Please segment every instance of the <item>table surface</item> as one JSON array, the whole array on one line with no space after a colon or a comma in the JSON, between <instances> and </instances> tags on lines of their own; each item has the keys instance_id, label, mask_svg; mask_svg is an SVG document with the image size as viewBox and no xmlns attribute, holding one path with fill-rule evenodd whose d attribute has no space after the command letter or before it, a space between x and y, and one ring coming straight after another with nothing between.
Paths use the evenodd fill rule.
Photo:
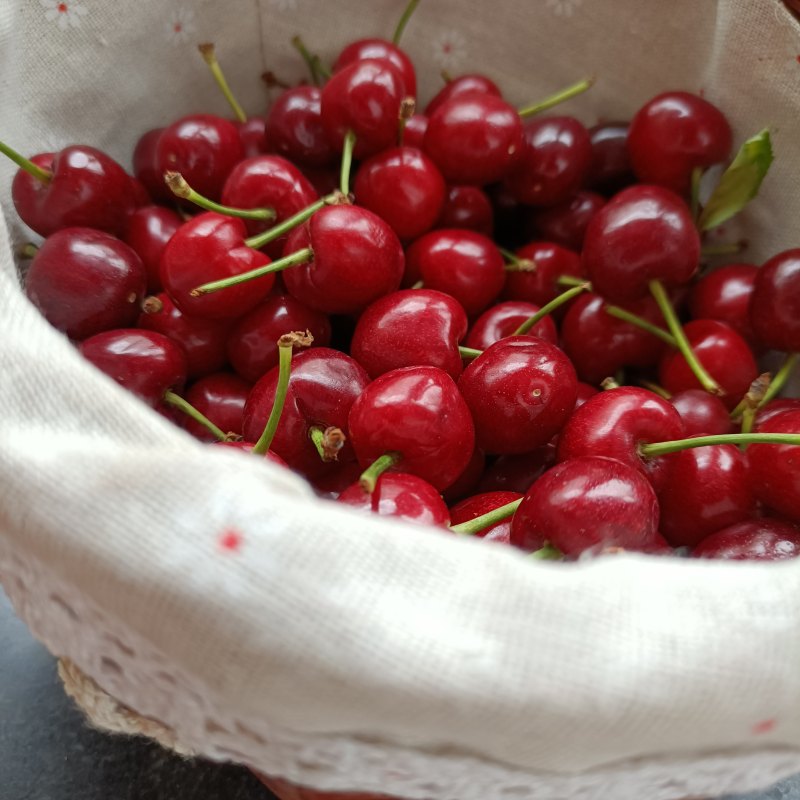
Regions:
<instances>
[{"instance_id":1,"label":"table surface","mask_svg":"<svg viewBox=\"0 0 800 800\"><path fill-rule=\"evenodd\" d=\"M4 800L184 800L273 800L273 796L244 768L181 759L144 740L110 736L90 729L77 709L65 695L57 677L54 660L13 614L7 599L0 588L0 797ZM738 796L726 800L800 800L800 775L781 783L764 793Z\"/></svg>"}]
</instances>

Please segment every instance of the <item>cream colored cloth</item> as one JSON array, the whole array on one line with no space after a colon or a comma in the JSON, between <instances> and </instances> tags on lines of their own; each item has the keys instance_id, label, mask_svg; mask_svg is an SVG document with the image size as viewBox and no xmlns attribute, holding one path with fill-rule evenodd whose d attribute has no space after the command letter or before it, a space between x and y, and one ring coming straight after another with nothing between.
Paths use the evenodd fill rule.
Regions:
<instances>
[{"instance_id":1,"label":"cream colored cloth","mask_svg":"<svg viewBox=\"0 0 800 800\"><path fill-rule=\"evenodd\" d=\"M404 526L316 500L299 479L255 459L204 447L168 424L82 361L65 339L48 327L19 291L5 226L0 226L0 578L20 614L53 652L69 659L122 704L171 728L180 747L326 788L370 790L437 800L545 799L659 800L756 788L800 769L800 565L718 564L624 556L573 565L535 563L500 547ZM562 109L586 120L626 118L645 100L666 87L702 91L729 113L738 142L767 124L774 130L776 164L743 226L754 261L798 243L800 27L774 0L499 0L423 0L403 42L417 62L423 99L439 86L438 69L487 71L518 104L591 73L598 79L592 92ZM355 35L389 34L404 2L384 0L252 0L206 1L4 0L0 7L0 138L30 153L81 141L105 148L125 164L139 134L191 110L227 112L193 46L214 39L231 83L250 112L262 112L268 101L258 75L266 68L291 81L303 71L287 40L297 31L328 60ZM1 164L0 191L9 223L17 225L8 201L9 164ZM741 232L728 225L720 240L737 239Z\"/></svg>"}]
</instances>

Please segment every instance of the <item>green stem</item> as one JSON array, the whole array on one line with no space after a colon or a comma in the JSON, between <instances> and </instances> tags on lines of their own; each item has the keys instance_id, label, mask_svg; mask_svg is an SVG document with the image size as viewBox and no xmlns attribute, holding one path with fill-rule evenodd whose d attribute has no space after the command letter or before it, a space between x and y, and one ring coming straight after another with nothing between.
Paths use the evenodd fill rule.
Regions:
<instances>
[{"instance_id":1,"label":"green stem","mask_svg":"<svg viewBox=\"0 0 800 800\"><path fill-rule=\"evenodd\" d=\"M520 117L525 118L532 116L553 107L586 91L594 84L594 78L587 78L579 81L553 94L534 104L519 109L519 113Z\"/></svg>"},{"instance_id":2,"label":"green stem","mask_svg":"<svg viewBox=\"0 0 800 800\"><path fill-rule=\"evenodd\" d=\"M464 358L476 358L481 355L484 351L477 349L459 346L458 350L460 355Z\"/></svg>"},{"instance_id":3,"label":"green stem","mask_svg":"<svg viewBox=\"0 0 800 800\"><path fill-rule=\"evenodd\" d=\"M22 169L38 180L44 183L48 183L52 177L52 173L40 167L0 140L0 153L4 154L14 162Z\"/></svg>"},{"instance_id":4,"label":"green stem","mask_svg":"<svg viewBox=\"0 0 800 800\"><path fill-rule=\"evenodd\" d=\"M800 353L790 353L786 357L782 365L770 383L768 388L758 405L759 408L764 406L776 397L784 387L796 366L800 360Z\"/></svg>"},{"instance_id":5,"label":"green stem","mask_svg":"<svg viewBox=\"0 0 800 800\"><path fill-rule=\"evenodd\" d=\"M509 264L518 265L522 260L512 251L504 247L498 246L498 250L504 258Z\"/></svg>"},{"instance_id":6,"label":"green stem","mask_svg":"<svg viewBox=\"0 0 800 800\"><path fill-rule=\"evenodd\" d=\"M800 445L800 434L784 433L740 433L738 434L728 434L710 435L665 442L640 444L639 449L640 454L645 457L655 457L677 452L688 449L712 445L729 444L741 445L739 444L777 444Z\"/></svg>"},{"instance_id":7,"label":"green stem","mask_svg":"<svg viewBox=\"0 0 800 800\"><path fill-rule=\"evenodd\" d=\"M586 284L585 280L575 276L569 275L561 275L556 280L556 282L559 286L572 287L582 286ZM591 292L591 284L589 284L589 289Z\"/></svg>"},{"instance_id":8,"label":"green stem","mask_svg":"<svg viewBox=\"0 0 800 800\"><path fill-rule=\"evenodd\" d=\"M313 252L311 248L304 248L276 261L272 262L262 267L220 280L207 283L194 289L189 293L194 297L211 293L255 279L271 273L278 272L297 265L307 263L313 260Z\"/></svg>"},{"instance_id":9,"label":"green stem","mask_svg":"<svg viewBox=\"0 0 800 800\"><path fill-rule=\"evenodd\" d=\"M666 400L670 399L672 395L663 387L651 381L641 380L640 383L643 387Z\"/></svg>"},{"instance_id":10,"label":"green stem","mask_svg":"<svg viewBox=\"0 0 800 800\"><path fill-rule=\"evenodd\" d=\"M289 232L307 220L326 205L335 205L342 202L342 196L336 191L320 199L299 212L261 234L256 235L245 240L246 245L254 249L259 249Z\"/></svg>"},{"instance_id":11,"label":"green stem","mask_svg":"<svg viewBox=\"0 0 800 800\"><path fill-rule=\"evenodd\" d=\"M699 217L700 206L699 199L700 185L703 173L702 167L696 167L692 170L691 177L690 208L692 218L696 223Z\"/></svg>"},{"instance_id":12,"label":"green stem","mask_svg":"<svg viewBox=\"0 0 800 800\"><path fill-rule=\"evenodd\" d=\"M40 248L31 242L27 242L19 247L17 253L19 258L26 259L31 259L35 257Z\"/></svg>"},{"instance_id":13,"label":"green stem","mask_svg":"<svg viewBox=\"0 0 800 800\"><path fill-rule=\"evenodd\" d=\"M372 493L375 489L377 481L382 474L400 461L402 457L397 453L388 453L381 456L372 463L361 475L359 481L365 492Z\"/></svg>"},{"instance_id":14,"label":"green stem","mask_svg":"<svg viewBox=\"0 0 800 800\"><path fill-rule=\"evenodd\" d=\"M545 544L543 547L529 554L529 558L537 560L554 560L561 561L564 557L562 553L556 548L549 544Z\"/></svg>"},{"instance_id":15,"label":"green stem","mask_svg":"<svg viewBox=\"0 0 800 800\"><path fill-rule=\"evenodd\" d=\"M623 308L612 305L607 305L603 308L608 314L616 318L627 322L657 337L674 348L678 346L676 339L673 335L643 318L630 312Z\"/></svg>"},{"instance_id":16,"label":"green stem","mask_svg":"<svg viewBox=\"0 0 800 800\"><path fill-rule=\"evenodd\" d=\"M276 215L274 210L269 208L251 209L243 209L222 205L201 195L192 188L180 173L169 171L164 174L164 181L173 194L194 204L208 211L212 211L226 216L250 220L273 220Z\"/></svg>"},{"instance_id":17,"label":"green stem","mask_svg":"<svg viewBox=\"0 0 800 800\"><path fill-rule=\"evenodd\" d=\"M744 248L743 242L739 241L734 243L725 243L714 245L708 245L701 247L701 256L705 257L731 255L739 254Z\"/></svg>"},{"instance_id":18,"label":"green stem","mask_svg":"<svg viewBox=\"0 0 800 800\"><path fill-rule=\"evenodd\" d=\"M350 175L354 148L356 140L355 133L350 129L346 135L344 141L340 173L340 190L342 195L348 198L350 191Z\"/></svg>"},{"instance_id":19,"label":"green stem","mask_svg":"<svg viewBox=\"0 0 800 800\"><path fill-rule=\"evenodd\" d=\"M300 36L296 35L291 40L291 44L299 53L308 67L313 85L318 86L321 84L319 66L321 63L318 57L310 52Z\"/></svg>"},{"instance_id":20,"label":"green stem","mask_svg":"<svg viewBox=\"0 0 800 800\"><path fill-rule=\"evenodd\" d=\"M466 522L451 526L450 530L457 533L469 535L479 532L499 522L512 517L515 512L521 503L523 498L520 498Z\"/></svg>"},{"instance_id":21,"label":"green stem","mask_svg":"<svg viewBox=\"0 0 800 800\"><path fill-rule=\"evenodd\" d=\"M512 335L517 336L526 334L545 317L549 315L555 310L579 294L585 291L589 288L590 284L583 283L564 292L546 304L537 312L530 317L515 330Z\"/></svg>"},{"instance_id":22,"label":"green stem","mask_svg":"<svg viewBox=\"0 0 800 800\"><path fill-rule=\"evenodd\" d=\"M339 452L343 446L346 440L345 434L339 428L331 427L324 429L316 425L309 430L309 436L317 451L322 461L327 462L337 461Z\"/></svg>"},{"instance_id":23,"label":"green stem","mask_svg":"<svg viewBox=\"0 0 800 800\"><path fill-rule=\"evenodd\" d=\"M414 115L416 108L416 102L414 98L409 96L404 98L401 102L398 123L398 147L403 145L405 129L409 119Z\"/></svg>"},{"instance_id":24,"label":"green stem","mask_svg":"<svg viewBox=\"0 0 800 800\"><path fill-rule=\"evenodd\" d=\"M208 43L198 45L198 49L209 68L215 81L219 87L230 106L237 120L241 123L245 123L248 117L238 102L229 86L216 56L214 44Z\"/></svg>"},{"instance_id":25,"label":"green stem","mask_svg":"<svg viewBox=\"0 0 800 800\"><path fill-rule=\"evenodd\" d=\"M420 289L424 287L424 281L420 280L416 282L411 286L411 289Z\"/></svg>"},{"instance_id":26,"label":"green stem","mask_svg":"<svg viewBox=\"0 0 800 800\"><path fill-rule=\"evenodd\" d=\"M392 38L392 43L398 45L401 39L408 21L414 12L420 1L421 0L410 0L398 22Z\"/></svg>"},{"instance_id":27,"label":"green stem","mask_svg":"<svg viewBox=\"0 0 800 800\"><path fill-rule=\"evenodd\" d=\"M713 394L720 395L724 393L721 388L699 361L690 344L676 315L665 289L659 280L653 280L649 283L651 293L659 307L669 330L675 339L675 345L682 354L692 372L705 390Z\"/></svg>"},{"instance_id":28,"label":"green stem","mask_svg":"<svg viewBox=\"0 0 800 800\"><path fill-rule=\"evenodd\" d=\"M750 407L746 407L742 413L741 430L742 433L747 434L751 433L754 425L756 414L756 408Z\"/></svg>"},{"instance_id":29,"label":"green stem","mask_svg":"<svg viewBox=\"0 0 800 800\"><path fill-rule=\"evenodd\" d=\"M321 75L323 79L330 79L332 73L330 69L323 63L318 55L316 55L313 57L317 72Z\"/></svg>"},{"instance_id":30,"label":"green stem","mask_svg":"<svg viewBox=\"0 0 800 800\"><path fill-rule=\"evenodd\" d=\"M168 390L163 397L164 402L182 412L209 431L217 440L222 441L226 440L226 434L210 420L190 404L186 400L175 393Z\"/></svg>"}]
</instances>

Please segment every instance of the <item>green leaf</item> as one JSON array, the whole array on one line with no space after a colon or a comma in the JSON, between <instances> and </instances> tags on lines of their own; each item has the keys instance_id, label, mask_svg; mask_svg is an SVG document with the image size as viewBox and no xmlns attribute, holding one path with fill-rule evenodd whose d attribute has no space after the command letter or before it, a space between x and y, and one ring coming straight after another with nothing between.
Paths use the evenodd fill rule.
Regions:
<instances>
[{"instance_id":1,"label":"green leaf","mask_svg":"<svg viewBox=\"0 0 800 800\"><path fill-rule=\"evenodd\" d=\"M764 129L743 144L732 163L723 174L702 211L698 223L699 230L706 231L716 227L735 215L751 200L756 196L773 160L773 155L769 129Z\"/></svg>"}]
</instances>

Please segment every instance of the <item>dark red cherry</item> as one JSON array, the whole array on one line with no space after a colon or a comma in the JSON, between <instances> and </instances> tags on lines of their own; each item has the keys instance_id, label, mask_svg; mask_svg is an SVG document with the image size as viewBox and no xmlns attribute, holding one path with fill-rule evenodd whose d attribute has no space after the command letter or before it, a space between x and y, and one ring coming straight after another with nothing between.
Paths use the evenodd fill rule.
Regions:
<instances>
[{"instance_id":1,"label":"dark red cherry","mask_svg":"<svg viewBox=\"0 0 800 800\"><path fill-rule=\"evenodd\" d=\"M707 537L696 546L692 552L692 556L698 558L716 558L738 560L776 561L800 556L800 530L785 522L769 518L760 518L734 524Z\"/></svg>"},{"instance_id":2,"label":"dark red cherry","mask_svg":"<svg viewBox=\"0 0 800 800\"><path fill-rule=\"evenodd\" d=\"M763 344L770 348L791 352L800 350L800 248L781 252L765 263L758 272L750 304L750 320L756 335Z\"/></svg>"},{"instance_id":3,"label":"dark red cherry","mask_svg":"<svg viewBox=\"0 0 800 800\"><path fill-rule=\"evenodd\" d=\"M406 146L391 148L373 156L362 164L357 173L354 184L354 192L358 204L374 212L390 225L401 240L413 240L432 228L439 218L444 201L446 186L443 178L433 162L420 150Z\"/></svg>"},{"instance_id":4,"label":"dark red cherry","mask_svg":"<svg viewBox=\"0 0 800 800\"><path fill-rule=\"evenodd\" d=\"M345 464L337 465L335 469L315 477L312 484L318 496L326 499L335 500L340 496L342 492L351 487L353 483L359 480L362 470L357 462L353 461Z\"/></svg>"},{"instance_id":5,"label":"dark red cherry","mask_svg":"<svg viewBox=\"0 0 800 800\"><path fill-rule=\"evenodd\" d=\"M244 150L236 126L228 120L208 114L196 114L181 118L162 131L156 146L156 169L162 176L168 171L179 172L194 190L205 197L216 201L220 199L224 182L236 164L244 158Z\"/></svg>"},{"instance_id":6,"label":"dark red cherry","mask_svg":"<svg viewBox=\"0 0 800 800\"><path fill-rule=\"evenodd\" d=\"M697 357L723 390L722 400L729 408L733 408L748 390L752 382L759 374L759 369L751 350L746 341L732 328L724 323L713 320L695 320L684 325L684 331ZM676 350L670 350L663 355L659 367L659 382L668 392L673 393L687 389L702 388L681 353Z\"/></svg>"},{"instance_id":7,"label":"dark red cherry","mask_svg":"<svg viewBox=\"0 0 800 800\"><path fill-rule=\"evenodd\" d=\"M131 196L132 206L126 217L126 224L135 210L151 205L153 201L143 184L139 180L134 177L130 177Z\"/></svg>"},{"instance_id":8,"label":"dark red cherry","mask_svg":"<svg viewBox=\"0 0 800 800\"><path fill-rule=\"evenodd\" d=\"M378 38L368 38L354 41L349 44L342 50L333 66L333 71L337 72L355 62L367 60L381 60L388 61L401 75L407 96L416 97L417 89L414 65L408 55L396 45L389 41Z\"/></svg>"},{"instance_id":9,"label":"dark red cherry","mask_svg":"<svg viewBox=\"0 0 800 800\"><path fill-rule=\"evenodd\" d=\"M474 495L451 507L450 512L450 518L451 526L467 522L514 501L519 499L524 495L511 491L494 491ZM510 544L512 520L508 518L473 534L477 537L504 544Z\"/></svg>"},{"instance_id":10,"label":"dark red cherry","mask_svg":"<svg viewBox=\"0 0 800 800\"><path fill-rule=\"evenodd\" d=\"M336 151L341 151L347 132L352 131L356 137L354 157L360 160L395 144L397 136L401 102L407 94L401 73L390 62L383 60L360 60L352 62L335 73L322 89L321 98L321 116L326 135Z\"/></svg>"},{"instance_id":11,"label":"dark red cherry","mask_svg":"<svg viewBox=\"0 0 800 800\"><path fill-rule=\"evenodd\" d=\"M186 363L184 351L177 343L157 332L132 329L119 329L99 333L83 341L79 346L79 350L84 357L104 373L148 404L154 407L160 404L165 393L170 390L179 392L186 379Z\"/></svg>"},{"instance_id":12,"label":"dark red cherry","mask_svg":"<svg viewBox=\"0 0 800 800\"><path fill-rule=\"evenodd\" d=\"M321 90L314 86L298 86L287 89L279 96L271 107L267 117L265 134L271 150L302 167L324 167L332 163L336 157L336 152L329 142L322 124L321 111Z\"/></svg>"},{"instance_id":13,"label":"dark red cherry","mask_svg":"<svg viewBox=\"0 0 800 800\"><path fill-rule=\"evenodd\" d=\"M137 254L126 244L107 233L87 228L64 228L47 238L34 257L25 276L25 293L52 326L76 340L83 339L103 331L133 324L138 314L146 283L145 269Z\"/></svg>"},{"instance_id":14,"label":"dark red cherry","mask_svg":"<svg viewBox=\"0 0 800 800\"><path fill-rule=\"evenodd\" d=\"M758 410L755 420L754 430L760 431L760 425L787 411L800 411L800 399L792 398L778 398L771 401Z\"/></svg>"},{"instance_id":15,"label":"dark red cherry","mask_svg":"<svg viewBox=\"0 0 800 800\"><path fill-rule=\"evenodd\" d=\"M465 347L484 350L504 337L511 336L528 319L540 310L538 306L522 301L505 301L492 306L483 313L472 325L463 343ZM546 341L554 345L558 345L558 335L555 324L549 316L545 316L526 334Z\"/></svg>"},{"instance_id":16,"label":"dark red cherry","mask_svg":"<svg viewBox=\"0 0 800 800\"><path fill-rule=\"evenodd\" d=\"M181 312L188 315L219 319L237 317L254 308L271 290L275 279L272 273L210 294L192 296L191 291L209 282L227 278L269 264L270 260L266 254L245 245L246 227L241 219L228 217L212 212L205 212L185 223L174 235L162 255L161 277L164 288Z\"/></svg>"},{"instance_id":17,"label":"dark red cherry","mask_svg":"<svg viewBox=\"0 0 800 800\"><path fill-rule=\"evenodd\" d=\"M579 255L559 245L548 242L532 242L516 250L517 257L532 262L534 266L532 270L507 272L505 285L502 295L503 299L526 301L542 307L565 290L557 282L558 278L565 275L582 278L584 274Z\"/></svg>"},{"instance_id":18,"label":"dark red cherry","mask_svg":"<svg viewBox=\"0 0 800 800\"><path fill-rule=\"evenodd\" d=\"M655 491L641 474L627 465L614 459L592 456L571 459L557 465L536 481L527 493L512 520L511 543L531 552L549 543L569 557L575 558L588 551L600 551L606 548L620 548L636 551L650 551L657 537L659 511Z\"/></svg>"},{"instance_id":19,"label":"dark red cherry","mask_svg":"<svg viewBox=\"0 0 800 800\"><path fill-rule=\"evenodd\" d=\"M413 114L407 121L404 128L403 145L420 149L423 148L424 137L428 124L428 117L420 114Z\"/></svg>"},{"instance_id":20,"label":"dark red cherry","mask_svg":"<svg viewBox=\"0 0 800 800\"><path fill-rule=\"evenodd\" d=\"M541 238L561 245L571 250L579 252L582 248L587 226L595 214L606 203L605 198L595 192L579 191L571 197L557 205L547 208L535 210L532 218L533 224Z\"/></svg>"},{"instance_id":21,"label":"dark red cherry","mask_svg":"<svg viewBox=\"0 0 800 800\"><path fill-rule=\"evenodd\" d=\"M467 367L459 380L459 388L474 418L477 444L487 453L498 454L525 453L545 444L556 434L573 411L577 388L574 368L563 352L548 342L528 336L512 336L501 340L487 349Z\"/></svg>"},{"instance_id":22,"label":"dark red cherry","mask_svg":"<svg viewBox=\"0 0 800 800\"><path fill-rule=\"evenodd\" d=\"M244 122L233 122L237 129L244 153L244 158L251 158L269 152L268 144L265 133L266 129L266 118L258 116L254 116L249 118Z\"/></svg>"},{"instance_id":23,"label":"dark red cherry","mask_svg":"<svg viewBox=\"0 0 800 800\"><path fill-rule=\"evenodd\" d=\"M384 454L395 453L400 457L396 470L419 475L441 491L454 483L471 459L475 444L474 429L469 410L452 379L444 371L434 367L422 366L399 369L380 376L367 387L353 404L349 421L351 439L360 463L366 468Z\"/></svg>"},{"instance_id":24,"label":"dark red cherry","mask_svg":"<svg viewBox=\"0 0 800 800\"><path fill-rule=\"evenodd\" d=\"M750 320L749 309L758 270L756 266L748 264L732 264L717 269L702 278L692 286L689 297L689 308L693 318L718 320L728 324L749 342L753 342L755 337Z\"/></svg>"},{"instance_id":25,"label":"dark red cherry","mask_svg":"<svg viewBox=\"0 0 800 800\"><path fill-rule=\"evenodd\" d=\"M149 205L136 210L128 219L123 238L126 243L139 255L145 268L147 276L147 291L153 293L161 291L160 260L167 243L182 224L181 218L172 210L161 206Z\"/></svg>"},{"instance_id":26,"label":"dark red cherry","mask_svg":"<svg viewBox=\"0 0 800 800\"><path fill-rule=\"evenodd\" d=\"M549 207L565 202L581 187L589 167L591 159L591 145L588 131L579 121L571 117L541 117L528 121L525 126L524 143L521 153L507 179L507 185L519 202L531 205Z\"/></svg>"},{"instance_id":27,"label":"dark red cherry","mask_svg":"<svg viewBox=\"0 0 800 800\"><path fill-rule=\"evenodd\" d=\"M189 403L225 433L242 434L242 420L245 403L251 389L251 385L237 376L223 372L217 372L206 376L195 382L187 391L184 396ZM217 441L207 429L185 415L183 426L187 431L202 441Z\"/></svg>"},{"instance_id":28,"label":"dark red cherry","mask_svg":"<svg viewBox=\"0 0 800 800\"><path fill-rule=\"evenodd\" d=\"M486 193L478 187L457 185L448 187L439 219L436 228L465 228L482 234L486 236L491 236L493 231L493 211L491 203Z\"/></svg>"},{"instance_id":29,"label":"dark red cherry","mask_svg":"<svg viewBox=\"0 0 800 800\"><path fill-rule=\"evenodd\" d=\"M46 237L61 229L71 227L86 227L118 235L122 232L127 215L134 209L130 177L119 164L100 150L84 145L74 145L56 152L37 155L30 159L34 164L50 173L50 179L45 182L21 169L16 172L11 187L12 201L22 221L40 235Z\"/></svg>"},{"instance_id":30,"label":"dark red cherry","mask_svg":"<svg viewBox=\"0 0 800 800\"><path fill-rule=\"evenodd\" d=\"M152 299L148 298L143 304L143 309L138 318L137 326L143 329L155 331L168 337L183 347L187 361L187 374L190 379L196 379L221 370L226 365L226 342L230 325L224 321L184 315L174 304L166 293L161 293Z\"/></svg>"},{"instance_id":31,"label":"dark red cherry","mask_svg":"<svg viewBox=\"0 0 800 800\"><path fill-rule=\"evenodd\" d=\"M623 122L600 123L589 129L592 152L591 162L585 183L589 188L607 195L616 193L635 181L630 162L627 145L628 124Z\"/></svg>"},{"instance_id":32,"label":"dark red cherry","mask_svg":"<svg viewBox=\"0 0 800 800\"><path fill-rule=\"evenodd\" d=\"M449 183L481 185L502 180L510 170L523 146L523 127L517 111L500 97L488 94L470 93L454 97L443 103L431 114L424 140L424 149L436 164Z\"/></svg>"},{"instance_id":33,"label":"dark red cherry","mask_svg":"<svg viewBox=\"0 0 800 800\"><path fill-rule=\"evenodd\" d=\"M706 435L716 435L734 432L735 427L728 410L724 404L719 398L701 389L689 389L674 393L668 400L676 408L682 420L685 436Z\"/></svg>"},{"instance_id":34,"label":"dark red cherry","mask_svg":"<svg viewBox=\"0 0 800 800\"><path fill-rule=\"evenodd\" d=\"M681 198L668 190L657 186L637 185L621 191L594 215L587 228L582 256L584 268L592 282L595 291L611 302L623 302L633 300L647 294L649 281L658 280L671 287L689 282L697 269L700 253L700 239L688 208Z\"/></svg>"},{"instance_id":35,"label":"dark red cherry","mask_svg":"<svg viewBox=\"0 0 800 800\"><path fill-rule=\"evenodd\" d=\"M451 295L459 302L470 316L480 313L494 300L503 288L505 273L503 257L491 239L475 232L462 229L441 229L430 232L413 243L408 249L406 255L408 273L418 274L426 288L436 289Z\"/></svg>"},{"instance_id":36,"label":"dark red cherry","mask_svg":"<svg viewBox=\"0 0 800 800\"><path fill-rule=\"evenodd\" d=\"M379 515L397 517L409 522L440 527L447 527L450 521L450 513L438 490L428 482L415 475L403 473L385 473L378 478L375 489L370 494L357 481L339 495L338 502L366 511L370 511Z\"/></svg>"},{"instance_id":37,"label":"dark red cherry","mask_svg":"<svg viewBox=\"0 0 800 800\"><path fill-rule=\"evenodd\" d=\"M233 440L231 441L218 441L213 443L213 446L231 448L242 452L252 456L252 450L255 445L254 442ZM279 456L269 449L263 456L259 456L272 463L285 468L289 468L288 464Z\"/></svg>"},{"instance_id":38,"label":"dark red cherry","mask_svg":"<svg viewBox=\"0 0 800 800\"><path fill-rule=\"evenodd\" d=\"M369 210L349 205L323 207L306 223L291 232L285 250L285 256L309 246L313 252L313 259L310 263L290 268L283 273L283 280L289 292L309 307L331 314L345 314L358 313L376 299L399 288L404 268L403 251L397 236L388 224Z\"/></svg>"},{"instance_id":39,"label":"dark red cherry","mask_svg":"<svg viewBox=\"0 0 800 800\"><path fill-rule=\"evenodd\" d=\"M134 175L143 185L154 202L170 204L175 203L175 197L165 184L163 174L159 171L157 163L157 143L164 128L160 128L146 131L138 141L135 147L132 159Z\"/></svg>"},{"instance_id":40,"label":"dark red cherry","mask_svg":"<svg viewBox=\"0 0 800 800\"><path fill-rule=\"evenodd\" d=\"M689 190L692 172L696 168L706 168L725 161L729 156L732 143L732 135L729 123L720 110L705 99L687 92L674 91L658 95L643 106L631 120L628 136L628 149L632 165L638 179L643 182L661 185L681 194Z\"/></svg>"},{"instance_id":41,"label":"dark red cherry","mask_svg":"<svg viewBox=\"0 0 800 800\"><path fill-rule=\"evenodd\" d=\"M305 167L302 172L306 178L311 184L318 195L323 197L339 189L340 181L340 172L338 167L322 167L318 168L310 167Z\"/></svg>"},{"instance_id":42,"label":"dark red cherry","mask_svg":"<svg viewBox=\"0 0 800 800\"><path fill-rule=\"evenodd\" d=\"M598 389L584 382L578 381L577 386L577 392L575 406L576 409L583 405L588 399L598 393Z\"/></svg>"},{"instance_id":43,"label":"dark red cherry","mask_svg":"<svg viewBox=\"0 0 800 800\"><path fill-rule=\"evenodd\" d=\"M350 353L373 379L387 372L403 367L422 365L435 366L445 371L454 379L458 378L463 368L458 346L467 331L467 317L461 305L449 295L430 289L396 291L378 299L361 314L352 337Z\"/></svg>"},{"instance_id":44,"label":"dark red cherry","mask_svg":"<svg viewBox=\"0 0 800 800\"><path fill-rule=\"evenodd\" d=\"M489 78L480 74L467 74L450 79L429 102L424 111L425 115L429 117L439 109L445 103L457 97L473 94L490 95L502 99L502 93L498 86Z\"/></svg>"},{"instance_id":45,"label":"dark red cherry","mask_svg":"<svg viewBox=\"0 0 800 800\"><path fill-rule=\"evenodd\" d=\"M328 346L331 340L331 325L327 316L304 305L289 294L272 293L262 303L239 320L230 332L227 341L228 359L237 373L247 381L254 382L278 364L278 339L288 331L309 330L313 337L313 346Z\"/></svg>"},{"instance_id":46,"label":"dark red cherry","mask_svg":"<svg viewBox=\"0 0 800 800\"><path fill-rule=\"evenodd\" d=\"M516 455L501 455L487 468L477 488L482 492L501 491L517 492L524 494L541 475L555 463L556 449L549 443L530 452Z\"/></svg>"},{"instance_id":47,"label":"dark red cherry","mask_svg":"<svg viewBox=\"0 0 800 800\"><path fill-rule=\"evenodd\" d=\"M475 492L483 474L486 463L486 457L482 450L476 447L468 464L453 484L446 489L443 494L445 502L449 503L453 503Z\"/></svg>"},{"instance_id":48,"label":"dark red cherry","mask_svg":"<svg viewBox=\"0 0 800 800\"><path fill-rule=\"evenodd\" d=\"M734 445L715 445L684 450L664 456L666 466L663 482L658 491L660 514L660 532L672 547L693 546L712 533L733 524L750 518L755 513L755 502L751 489L751 482L744 454Z\"/></svg>"}]
</instances>

